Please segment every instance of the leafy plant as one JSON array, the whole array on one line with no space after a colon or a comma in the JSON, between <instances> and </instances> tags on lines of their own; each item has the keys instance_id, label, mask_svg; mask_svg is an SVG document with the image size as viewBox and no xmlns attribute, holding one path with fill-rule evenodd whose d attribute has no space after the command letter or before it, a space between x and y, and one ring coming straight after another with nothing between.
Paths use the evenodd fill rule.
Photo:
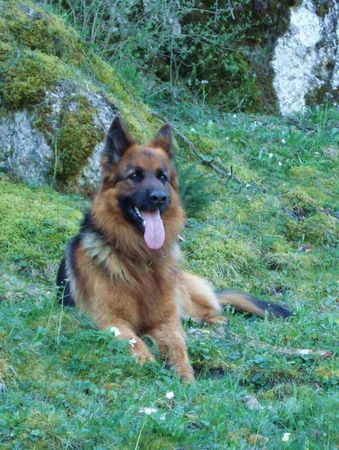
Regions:
<instances>
[{"instance_id":1,"label":"leafy plant","mask_svg":"<svg viewBox=\"0 0 339 450\"><path fill-rule=\"evenodd\" d=\"M179 185L180 195L184 205L186 213L189 217L196 217L202 210L206 209L216 196L215 187L215 179L213 175L203 170L200 164L196 163L184 163L178 165Z\"/></svg>"}]
</instances>

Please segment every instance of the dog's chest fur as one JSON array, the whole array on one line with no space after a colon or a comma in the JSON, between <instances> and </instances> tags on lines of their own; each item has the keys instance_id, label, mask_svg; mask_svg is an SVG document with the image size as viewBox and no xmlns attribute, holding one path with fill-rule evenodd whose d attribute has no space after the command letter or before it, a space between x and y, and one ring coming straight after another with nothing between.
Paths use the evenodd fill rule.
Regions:
<instances>
[{"instance_id":1,"label":"dog's chest fur","mask_svg":"<svg viewBox=\"0 0 339 450\"><path fill-rule=\"evenodd\" d=\"M158 255L157 259L141 260L127 258L112 245L104 241L99 233L88 231L82 234L78 261L86 259L81 266L87 266L86 284L89 288L78 296L78 302L83 304L88 309L93 293L93 288L102 290L101 298L105 299L106 307L116 311L119 316L123 313L127 319L132 321L137 329L144 332L158 325L173 313L178 316L174 292L177 279L177 269L179 254L178 248L175 244L169 253Z\"/></svg>"}]
</instances>

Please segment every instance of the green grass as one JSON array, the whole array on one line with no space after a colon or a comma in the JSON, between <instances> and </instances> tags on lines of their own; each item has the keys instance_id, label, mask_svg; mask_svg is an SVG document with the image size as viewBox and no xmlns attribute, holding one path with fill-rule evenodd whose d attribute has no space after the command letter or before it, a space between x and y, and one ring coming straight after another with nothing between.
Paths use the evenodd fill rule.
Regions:
<instances>
[{"instance_id":1,"label":"green grass","mask_svg":"<svg viewBox=\"0 0 339 450\"><path fill-rule=\"evenodd\" d=\"M200 449L239 448L334 449L336 441L337 359L279 354L274 349L249 343L254 340L276 347L335 350L337 285L336 220L338 113L332 109L319 110L292 122L274 117L239 115L224 116L183 107L165 112L200 149L206 157L221 158L225 167L231 167L241 183L221 178L206 168L211 198L208 205L188 217L187 226L183 231L186 268L209 278L217 288L236 287L274 301L287 304L296 314L287 321L247 318L227 310L230 325L224 329L199 326L189 321L185 323L190 356L197 373L197 383L193 386L184 386L161 361L140 368L128 355L126 346L107 333L99 332L89 318L73 310L62 311L55 303L54 280L58 263L66 242L76 231L87 202L81 197L59 194L50 189L31 189L3 175L0 179L1 196L0 201L0 375L7 389L0 393L0 447L6 449L33 448ZM255 396L263 408L251 411L246 405L245 395ZM182 147L178 154L178 163L184 165L192 158ZM156 408L149 416L140 411L145 407ZM166 392L174 391L173 401L166 398ZM288 443L282 440L284 433L290 433ZM189 193L194 203L194 189Z\"/></svg>"}]
</instances>

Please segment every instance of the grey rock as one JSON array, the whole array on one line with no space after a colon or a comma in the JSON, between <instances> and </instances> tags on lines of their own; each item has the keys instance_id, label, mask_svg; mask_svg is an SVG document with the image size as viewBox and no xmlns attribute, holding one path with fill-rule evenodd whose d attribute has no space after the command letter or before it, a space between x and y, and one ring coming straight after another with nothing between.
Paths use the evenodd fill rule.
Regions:
<instances>
[{"instance_id":1,"label":"grey rock","mask_svg":"<svg viewBox=\"0 0 339 450\"><path fill-rule=\"evenodd\" d=\"M264 408L262 406L259 402L254 396L247 395L244 397L244 401L247 408L253 410L260 410Z\"/></svg>"},{"instance_id":2,"label":"grey rock","mask_svg":"<svg viewBox=\"0 0 339 450\"><path fill-rule=\"evenodd\" d=\"M44 134L34 127L35 117L35 113L24 110L17 112L10 112L4 115L0 116L0 167L12 173L19 178L31 185L42 185L48 183L48 176L53 164L53 151L47 143Z\"/></svg>"},{"instance_id":3,"label":"grey rock","mask_svg":"<svg viewBox=\"0 0 339 450\"><path fill-rule=\"evenodd\" d=\"M39 111L39 107L34 111L25 110L14 112L0 112L0 168L11 173L28 184L41 186L52 183L55 160L54 149L47 137L37 126L37 116ZM87 89L70 81L62 81L53 92L46 92L44 103L44 119L52 136L57 134L60 121L60 114L65 110L71 112L76 111L79 106L77 100L79 96L85 97L96 112L92 122L94 126L106 132L117 111L113 104L108 101L103 94ZM100 177L100 155L105 142L98 142L94 147L92 153L75 183L75 188L80 191L85 190L91 190L97 187Z\"/></svg>"},{"instance_id":4,"label":"grey rock","mask_svg":"<svg viewBox=\"0 0 339 450\"><path fill-rule=\"evenodd\" d=\"M339 7L337 2L333 2L326 15L322 17L317 14L315 0L303 0L300 4L291 8L290 23L288 29L284 35L277 40L272 63L274 74L273 84L277 97L280 110L283 115L291 115L307 110L307 99L314 95L323 87L330 95L335 96L339 85L339 58L338 48L339 32L338 23Z\"/></svg>"}]
</instances>

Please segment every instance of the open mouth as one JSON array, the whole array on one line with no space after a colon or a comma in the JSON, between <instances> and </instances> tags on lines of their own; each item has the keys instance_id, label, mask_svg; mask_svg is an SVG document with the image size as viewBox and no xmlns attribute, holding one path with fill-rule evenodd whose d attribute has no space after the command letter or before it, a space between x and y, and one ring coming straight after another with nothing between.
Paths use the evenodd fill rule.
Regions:
<instances>
[{"instance_id":1,"label":"open mouth","mask_svg":"<svg viewBox=\"0 0 339 450\"><path fill-rule=\"evenodd\" d=\"M163 246L165 239L165 232L162 218L161 217L159 209L155 209L154 211L142 211L135 207L131 207L133 214L136 218L136 223L138 227L143 233L145 242L148 248L155 250L159 249Z\"/></svg>"}]
</instances>

